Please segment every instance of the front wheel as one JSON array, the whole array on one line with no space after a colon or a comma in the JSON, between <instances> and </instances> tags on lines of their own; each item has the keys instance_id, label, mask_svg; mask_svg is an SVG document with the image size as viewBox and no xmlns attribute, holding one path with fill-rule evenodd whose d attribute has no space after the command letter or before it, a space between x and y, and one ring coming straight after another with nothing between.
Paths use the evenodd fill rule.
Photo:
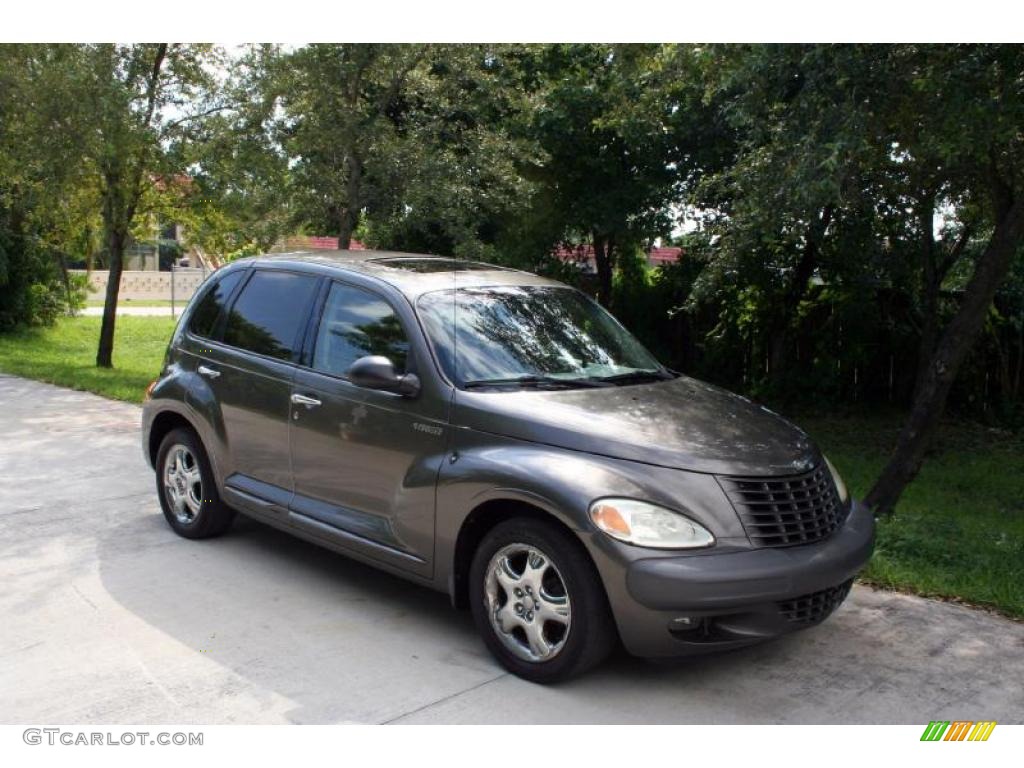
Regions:
<instances>
[{"instance_id":1,"label":"front wheel","mask_svg":"<svg viewBox=\"0 0 1024 768\"><path fill-rule=\"evenodd\" d=\"M178 428L168 433L161 443L156 460L157 486L162 509L166 519L174 531L184 537L194 539L206 538L222 534L231 524L235 513L221 501L217 490L211 465L199 438L190 429Z\"/></svg>"},{"instance_id":2,"label":"front wheel","mask_svg":"<svg viewBox=\"0 0 1024 768\"><path fill-rule=\"evenodd\" d=\"M475 554L471 568L470 597L475 623L489 649L504 666L516 675L535 682L552 683L578 675L600 663L612 649L616 634L601 581L582 544L570 534L554 524L530 518L517 518L500 523L484 537Z\"/></svg>"}]
</instances>

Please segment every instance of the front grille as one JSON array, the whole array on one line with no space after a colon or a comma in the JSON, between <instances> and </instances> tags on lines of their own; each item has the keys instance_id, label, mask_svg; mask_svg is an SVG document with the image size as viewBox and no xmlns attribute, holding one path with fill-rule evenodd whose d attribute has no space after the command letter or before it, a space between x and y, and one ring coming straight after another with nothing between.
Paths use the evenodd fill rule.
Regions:
<instances>
[{"instance_id":1,"label":"front grille","mask_svg":"<svg viewBox=\"0 0 1024 768\"><path fill-rule=\"evenodd\" d=\"M757 547L781 547L815 542L826 538L842 525L848 510L840 501L834 483L826 466L822 464L815 469L802 475L782 477L757 478L722 476L718 479L738 514L751 543Z\"/></svg>"},{"instance_id":2,"label":"front grille","mask_svg":"<svg viewBox=\"0 0 1024 768\"><path fill-rule=\"evenodd\" d=\"M815 624L824 620L840 605L847 596L851 588L852 579L843 584L806 595L779 602L778 607L784 618L793 623L806 625Z\"/></svg>"}]
</instances>

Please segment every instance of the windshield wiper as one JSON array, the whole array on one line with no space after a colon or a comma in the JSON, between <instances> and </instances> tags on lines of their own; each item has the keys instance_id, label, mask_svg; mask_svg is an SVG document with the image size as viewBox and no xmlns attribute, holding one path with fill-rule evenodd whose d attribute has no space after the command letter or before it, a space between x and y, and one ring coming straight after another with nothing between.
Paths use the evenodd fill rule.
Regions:
<instances>
[{"instance_id":1,"label":"windshield wiper","mask_svg":"<svg viewBox=\"0 0 1024 768\"><path fill-rule=\"evenodd\" d=\"M675 375L665 369L660 370L639 370L607 376L597 377L596 380L602 382L615 385L645 381L660 380L667 380L675 378Z\"/></svg>"},{"instance_id":2,"label":"windshield wiper","mask_svg":"<svg viewBox=\"0 0 1024 768\"><path fill-rule=\"evenodd\" d=\"M516 377L474 380L466 382L462 386L466 389L479 388L491 386L515 386L528 387L549 386L572 387L603 387L608 385L599 380L591 378L581 378L567 379L550 376L530 374Z\"/></svg>"}]
</instances>

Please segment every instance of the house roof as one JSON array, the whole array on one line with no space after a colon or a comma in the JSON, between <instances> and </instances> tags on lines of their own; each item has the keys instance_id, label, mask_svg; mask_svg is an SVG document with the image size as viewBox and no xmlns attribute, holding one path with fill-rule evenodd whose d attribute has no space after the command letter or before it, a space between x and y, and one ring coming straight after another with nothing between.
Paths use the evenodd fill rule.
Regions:
<instances>
[{"instance_id":1,"label":"house roof","mask_svg":"<svg viewBox=\"0 0 1024 768\"><path fill-rule=\"evenodd\" d=\"M566 262L590 261L594 259L594 249L590 243L577 246L570 246L562 245L553 251L553 255ZM682 256L683 249L679 247L652 247L647 252L648 260L654 264L659 265L675 263Z\"/></svg>"}]
</instances>

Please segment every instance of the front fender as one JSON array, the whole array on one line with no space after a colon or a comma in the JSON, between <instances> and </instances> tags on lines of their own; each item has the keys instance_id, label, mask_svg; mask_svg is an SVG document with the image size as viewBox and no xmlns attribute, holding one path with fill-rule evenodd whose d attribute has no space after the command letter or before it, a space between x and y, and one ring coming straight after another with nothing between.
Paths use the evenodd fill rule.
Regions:
<instances>
[{"instance_id":1,"label":"front fender","mask_svg":"<svg viewBox=\"0 0 1024 768\"><path fill-rule=\"evenodd\" d=\"M437 486L435 553L437 587L451 591L456 564L458 536L468 516L483 504L500 500L527 503L548 513L576 533L591 556L609 593L624 589L624 565L640 557L662 556L660 552L623 544L597 531L589 519L588 508L596 498L615 496L642 499L682 511L708 528L717 537L716 551L749 546L742 526L713 476L653 466L460 428L455 431L450 457L441 468Z\"/></svg>"}]
</instances>

